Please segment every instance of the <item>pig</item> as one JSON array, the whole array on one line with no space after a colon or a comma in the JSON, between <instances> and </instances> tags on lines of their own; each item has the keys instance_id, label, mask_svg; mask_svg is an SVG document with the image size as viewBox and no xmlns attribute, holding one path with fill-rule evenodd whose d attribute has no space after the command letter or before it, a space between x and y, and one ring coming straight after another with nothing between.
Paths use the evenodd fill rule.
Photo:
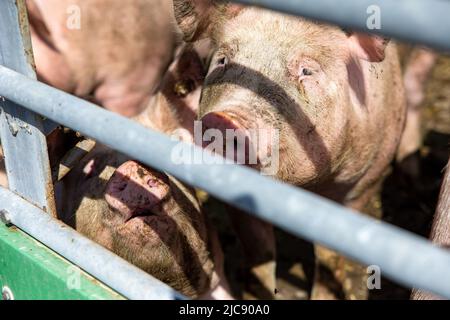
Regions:
<instances>
[{"instance_id":1,"label":"pig","mask_svg":"<svg viewBox=\"0 0 450 320\"><path fill-rule=\"evenodd\" d=\"M437 61L438 54L426 48L419 47L413 49L406 63L404 73L404 83L407 100L407 117L405 129L402 137L397 156L397 160L401 165L403 172L413 177L417 177L419 173L419 161L418 157L413 155L420 149L422 141L422 130L421 125L422 111L421 107L425 98L426 83Z\"/></svg>"},{"instance_id":2,"label":"pig","mask_svg":"<svg viewBox=\"0 0 450 320\"><path fill-rule=\"evenodd\" d=\"M279 152L279 166L273 177L290 184L309 190L353 209L363 211L371 199L378 193L384 177L396 153L405 121L405 97L396 45L387 39L264 10L257 8L232 5L225 1L197 0L174 0L175 18L186 42L194 43L202 39L209 39L215 48L203 86L199 110L203 130L216 129L223 132L230 129L246 133L253 129L279 133L279 144L270 146L265 150L256 150L257 162L246 164L259 171L277 148ZM272 297L276 297L275 264L275 251L273 227L264 222L258 222L241 214L243 220L238 229L245 252L252 252L251 257L261 256L250 261L251 273ZM343 287L346 298L367 298L366 271L362 268L358 269L351 287L357 287L358 296L353 296L344 280L349 272L338 267L342 263L336 262L333 275ZM313 291L313 298L337 298L336 294L319 282ZM339 262L334 253L318 249L318 259L326 257ZM246 138L246 151L254 147L251 140L256 138L248 134Z\"/></svg>"},{"instance_id":3,"label":"pig","mask_svg":"<svg viewBox=\"0 0 450 320\"><path fill-rule=\"evenodd\" d=\"M185 186L174 177L152 169L120 153L98 143L93 150L58 184L58 192L63 195L58 202L60 218L83 234L191 298L212 299L232 299L231 294L223 272L223 258L217 234L207 220L193 189ZM133 119L148 128L169 134L180 128L185 128L187 132L195 119L204 70L203 61L197 51L191 48L183 48L165 76L158 92L143 112Z\"/></svg>"},{"instance_id":4,"label":"pig","mask_svg":"<svg viewBox=\"0 0 450 320\"><path fill-rule=\"evenodd\" d=\"M446 167L446 172L444 176L439 197L438 205L434 216L430 239L435 245L448 249L450 248L450 177L450 160ZM442 300L443 298L422 290L413 289L411 297L412 300Z\"/></svg>"},{"instance_id":5,"label":"pig","mask_svg":"<svg viewBox=\"0 0 450 320\"><path fill-rule=\"evenodd\" d=\"M27 0L33 49L37 69L38 79L60 89L96 103L108 109L126 116L135 116L143 110L159 84L164 73L172 60L177 43L172 6L168 0L131 0L119 1L97 0Z\"/></svg>"}]
</instances>

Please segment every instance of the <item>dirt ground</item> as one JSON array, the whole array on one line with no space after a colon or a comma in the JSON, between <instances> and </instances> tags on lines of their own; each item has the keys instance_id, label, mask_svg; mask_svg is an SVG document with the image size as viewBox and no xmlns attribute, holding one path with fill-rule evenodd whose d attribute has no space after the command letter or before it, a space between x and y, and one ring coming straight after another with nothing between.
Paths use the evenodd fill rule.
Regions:
<instances>
[{"instance_id":1,"label":"dirt ground","mask_svg":"<svg viewBox=\"0 0 450 320\"><path fill-rule=\"evenodd\" d=\"M449 157L450 117L450 57L441 56L427 84L426 100L423 105L424 115L423 130L424 144L417 156L420 160L420 175L414 179L402 173L398 166L393 165L391 173L385 181L380 201L377 205L383 210L383 220L423 236L427 236L430 230L433 215L438 197L444 169ZM314 271L314 264L313 245L290 235L281 230L277 230L278 269L277 274L277 299L309 299ZM243 256L242 251L223 208L212 199L207 203L213 210L212 218L219 231L226 258L225 268L233 290L238 297L242 297L245 274L243 270ZM374 290L369 293L369 299L409 299L410 290L383 278L381 285L381 290Z\"/></svg>"}]
</instances>

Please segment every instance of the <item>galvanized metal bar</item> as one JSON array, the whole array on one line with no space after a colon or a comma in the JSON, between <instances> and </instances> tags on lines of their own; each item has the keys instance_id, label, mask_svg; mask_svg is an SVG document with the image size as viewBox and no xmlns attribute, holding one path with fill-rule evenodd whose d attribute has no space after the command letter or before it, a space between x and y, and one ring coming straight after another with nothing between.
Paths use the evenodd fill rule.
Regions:
<instances>
[{"instance_id":1,"label":"galvanized metal bar","mask_svg":"<svg viewBox=\"0 0 450 320\"><path fill-rule=\"evenodd\" d=\"M0 97L0 133L8 178L9 188L35 204L51 215L56 216L52 179L44 130L43 119L34 113ZM24 0L1 0L0 5L0 64L17 71L32 79L36 79L33 65L33 61L26 9Z\"/></svg>"},{"instance_id":2,"label":"galvanized metal bar","mask_svg":"<svg viewBox=\"0 0 450 320\"><path fill-rule=\"evenodd\" d=\"M232 0L242 4L259 6L312 19L324 21L344 27L367 32L372 32L395 38L429 46L446 51L450 51L450 19L448 18L450 10L450 1L442 0ZM379 29L374 29L374 18L379 14L381 24Z\"/></svg>"},{"instance_id":3,"label":"galvanized metal bar","mask_svg":"<svg viewBox=\"0 0 450 320\"><path fill-rule=\"evenodd\" d=\"M13 224L79 267L83 270L129 299L152 299L165 300L184 299L184 297L168 286L94 242L81 235L68 226L46 214L41 210L7 189L0 187L0 204L3 215Z\"/></svg>"},{"instance_id":4,"label":"galvanized metal bar","mask_svg":"<svg viewBox=\"0 0 450 320\"><path fill-rule=\"evenodd\" d=\"M223 159L194 146L171 140L166 136L146 128L132 121L87 102L41 83L29 79L0 65L0 93L8 98L66 126L76 130L129 156L159 170L168 172L189 184L207 191L218 198L272 223L296 235L331 248L353 259L369 265L378 265L385 276L409 287L415 286L435 293L444 297L450 298L450 253L434 246L424 239L401 229L362 215L308 192L259 175L257 172L241 166L223 163ZM192 159L201 159L203 163L213 163L209 165L178 161L182 155L192 155ZM56 237L46 244L52 247L60 245ZM35 228L39 229L39 222L34 222ZM0 200L0 208L6 206ZM80 262L76 259L71 259L75 264Z\"/></svg>"}]
</instances>

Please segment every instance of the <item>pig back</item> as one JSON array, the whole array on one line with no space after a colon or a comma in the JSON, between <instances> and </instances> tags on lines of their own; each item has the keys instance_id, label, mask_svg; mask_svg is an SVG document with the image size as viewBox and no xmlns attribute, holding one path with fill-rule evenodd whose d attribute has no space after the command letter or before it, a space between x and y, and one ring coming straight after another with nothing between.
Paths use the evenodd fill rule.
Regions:
<instances>
[{"instance_id":1,"label":"pig back","mask_svg":"<svg viewBox=\"0 0 450 320\"><path fill-rule=\"evenodd\" d=\"M32 38L38 74L41 79L56 87L98 103L114 111L118 111L126 115L135 114L135 110L129 111L121 109L134 109L145 106L149 96L156 87L172 58L176 40L171 2L164 0L129 0L119 1L97 0L28 0L32 32Z\"/></svg>"}]
</instances>

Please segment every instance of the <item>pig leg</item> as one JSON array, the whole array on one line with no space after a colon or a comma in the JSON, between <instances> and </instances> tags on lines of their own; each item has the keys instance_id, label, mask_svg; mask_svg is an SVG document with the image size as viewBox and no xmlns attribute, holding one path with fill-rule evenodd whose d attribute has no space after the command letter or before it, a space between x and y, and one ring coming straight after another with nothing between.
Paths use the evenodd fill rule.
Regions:
<instances>
[{"instance_id":1,"label":"pig leg","mask_svg":"<svg viewBox=\"0 0 450 320\"><path fill-rule=\"evenodd\" d=\"M443 182L439 198L438 206L435 215L434 219L430 239L431 237L432 242L438 245L443 247L450 248L450 161L448 162L446 173ZM419 290L413 290L412 294L411 299L416 300L435 300L440 298L430 293Z\"/></svg>"},{"instance_id":2,"label":"pig leg","mask_svg":"<svg viewBox=\"0 0 450 320\"><path fill-rule=\"evenodd\" d=\"M405 69L404 80L407 102L407 115L406 124L398 151L397 156L397 161L402 163L403 170L412 175L417 175L419 170L417 157L409 157L419 150L421 143L421 111L420 107L424 100L425 96L425 87L426 81L430 74L435 64L437 58L436 54L428 50L420 48L413 51Z\"/></svg>"},{"instance_id":3,"label":"pig leg","mask_svg":"<svg viewBox=\"0 0 450 320\"><path fill-rule=\"evenodd\" d=\"M259 219L253 217L237 209L231 209L230 215L232 222L234 228L242 245L246 261L246 270L249 270L250 275L246 284L247 290L251 297L262 299L275 299L276 289L276 244L273 226Z\"/></svg>"}]
</instances>

